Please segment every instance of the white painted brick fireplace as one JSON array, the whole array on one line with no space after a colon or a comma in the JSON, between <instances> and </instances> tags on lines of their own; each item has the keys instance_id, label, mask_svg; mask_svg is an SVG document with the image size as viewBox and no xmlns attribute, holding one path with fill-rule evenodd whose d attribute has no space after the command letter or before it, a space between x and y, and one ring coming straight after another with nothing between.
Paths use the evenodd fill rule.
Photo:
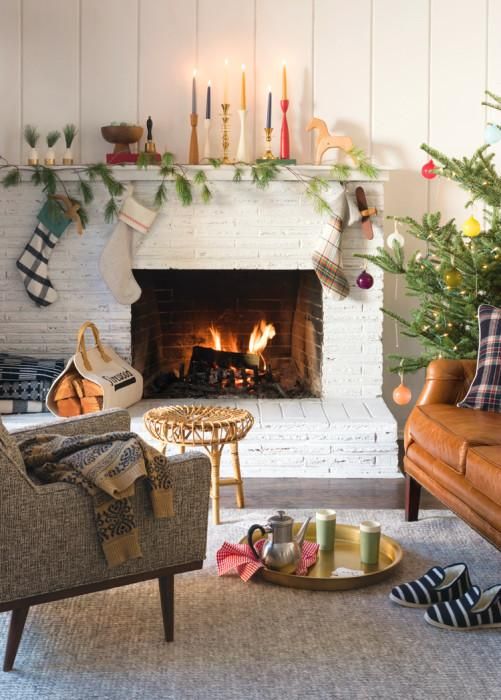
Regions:
<instances>
[{"instance_id":1,"label":"white painted brick fireplace","mask_svg":"<svg viewBox=\"0 0 501 700\"><path fill-rule=\"evenodd\" d=\"M250 409L257 423L240 448L246 476L359 477L397 476L397 424L382 400L382 326L383 276L378 268L370 268L376 282L371 290L363 291L354 284L364 262L352 256L356 252L369 251L382 244L381 227L377 227L374 241L367 242L357 224L344 234L344 265L351 288L349 298L339 302L323 292L323 338L320 399L246 400L223 399ZM208 206L196 201L191 207L182 207L169 183L169 198L146 237L134 233L133 256L134 269L182 269L311 270L311 254L322 224L304 193L304 187L286 172L265 191L258 190L246 175L241 183L231 182L232 168L206 169L214 199ZM111 228L101 222L105 195L101 190L89 210L90 224L81 238L71 226L55 248L50 263L51 279L60 296L56 304L39 311L27 297L14 263L31 234L41 201L40 192L28 184L0 192L0 288L1 310L0 347L4 350L42 356L67 356L73 352L75 331L87 317L97 323L104 339L126 358L131 356L131 308L117 303L100 277L97 261ZM116 176L134 182L136 198L150 206L159 178L154 168L139 172L134 168L119 168ZM360 183L364 186L370 206L377 206L381 223L385 173L376 181L353 180L346 185L349 193ZM144 435L141 417L147 407L173 401L151 400L131 408L134 425ZM16 425L45 421L48 416L10 417L6 423ZM340 185L334 181L328 199ZM320 170L301 166L304 173Z\"/></svg>"}]
</instances>

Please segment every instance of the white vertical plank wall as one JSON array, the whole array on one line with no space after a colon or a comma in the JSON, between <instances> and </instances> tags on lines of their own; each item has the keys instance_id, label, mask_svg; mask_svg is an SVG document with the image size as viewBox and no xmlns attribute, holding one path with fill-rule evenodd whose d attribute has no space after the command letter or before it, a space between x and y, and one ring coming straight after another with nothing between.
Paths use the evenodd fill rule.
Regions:
<instances>
[{"instance_id":1,"label":"white vertical plank wall","mask_svg":"<svg viewBox=\"0 0 501 700\"><path fill-rule=\"evenodd\" d=\"M21 81L21 0L3 0L0 11L0 151L0 155L13 163L20 158Z\"/></svg>"},{"instance_id":2,"label":"white vertical plank wall","mask_svg":"<svg viewBox=\"0 0 501 700\"><path fill-rule=\"evenodd\" d=\"M138 119L138 0L81 0L81 124L82 158L86 161L102 160L105 149L100 133L100 127L113 121L122 121L135 123Z\"/></svg>"},{"instance_id":3,"label":"white vertical plank wall","mask_svg":"<svg viewBox=\"0 0 501 700\"><path fill-rule=\"evenodd\" d=\"M485 109L481 105L485 89L487 65L486 0L441 0L432 2L431 10L430 135L430 142L451 156L461 156L472 152L482 143L483 131L485 124ZM463 208L470 195L461 190L453 183L437 177L430 185L430 206L432 210L441 210L445 219L456 217L461 224L467 216ZM482 219L482 212L480 207L472 211L478 219ZM450 31L452 19L454 23L454 31Z\"/></svg>"},{"instance_id":4,"label":"white vertical plank wall","mask_svg":"<svg viewBox=\"0 0 501 700\"><path fill-rule=\"evenodd\" d=\"M187 160L192 69L198 68L198 110L202 126L205 107L205 89L209 78L213 85L213 155L219 155L220 136L218 114L222 91L223 60L228 56L232 113L232 149L236 150L241 63L246 63L249 133L254 154L261 155L267 84L273 86L273 147L278 154L280 125L281 64L287 61L292 152L299 162L312 161L312 137L303 130L313 113L325 120L331 130L348 134L380 164L394 169L386 190L386 213L420 216L428 209L440 209L445 217L466 218L465 195L454 184L436 180L426 183L419 174L426 157L418 149L423 140L455 156L472 152L481 142L485 122L499 117L480 105L486 87L501 94L501 2L494 0L334 0L116 0L0 0L0 154L13 163L27 157L21 131L26 123L35 123L42 133L74 120L80 131L75 150L82 162L102 160L108 148L101 138L99 126L112 120L144 123L150 113L155 121L154 137L160 150L172 150L180 161ZM386 303L405 315L411 306L402 289L395 301L393 279L386 278ZM395 350L394 328L385 324L385 352ZM386 374L385 392L389 397L396 378ZM416 392L422 378L408 379ZM412 344L401 339L401 349L412 351ZM407 411L391 409L403 420Z\"/></svg>"},{"instance_id":5,"label":"white vertical plank wall","mask_svg":"<svg viewBox=\"0 0 501 700\"><path fill-rule=\"evenodd\" d=\"M501 43L499 39L501 31L501 2L494 2L491 0L487 6L487 44L488 50L487 55L486 88L490 90L497 95L501 95ZM486 122L492 121L496 123L499 121L499 112L491 109L486 109ZM501 149L498 149L495 156L495 162L498 169L501 169Z\"/></svg>"},{"instance_id":6,"label":"white vertical plank wall","mask_svg":"<svg viewBox=\"0 0 501 700\"><path fill-rule=\"evenodd\" d=\"M231 130L230 157L235 157L238 143L239 127L238 109L240 108L241 88L241 70L244 63L246 71L247 137L250 142L251 152L254 152L254 77L255 55L254 24L255 20L254 1L236 2L232 0L198 0L198 48L197 65L199 78L198 83L199 140L201 150L204 145L204 134L203 123L205 112L207 81L211 81L212 102L211 155L218 156L221 149L220 106L223 100L223 87L225 66L224 62L228 58L228 97L230 105L230 126ZM189 103L186 107L186 123L188 123Z\"/></svg>"},{"instance_id":7,"label":"white vertical plank wall","mask_svg":"<svg viewBox=\"0 0 501 700\"><path fill-rule=\"evenodd\" d=\"M330 131L351 136L358 146L370 153L371 145L371 102L372 98L371 81L371 39L372 0L316 0L314 8L314 64L313 68L314 88L314 114L325 120Z\"/></svg>"},{"instance_id":8,"label":"white vertical plank wall","mask_svg":"<svg viewBox=\"0 0 501 700\"><path fill-rule=\"evenodd\" d=\"M42 135L38 145L40 157L43 158L46 147L45 135L52 130L61 130L66 123L79 123L79 2L63 0L23 0L22 29L22 98L24 123L37 125ZM59 162L64 150L64 142L62 137L54 148ZM24 145L24 154L27 155L29 146ZM75 154L78 158L78 149Z\"/></svg>"},{"instance_id":9,"label":"white vertical plank wall","mask_svg":"<svg viewBox=\"0 0 501 700\"><path fill-rule=\"evenodd\" d=\"M190 77L196 61L196 0L162 0L139 0L139 52L138 56L139 90L139 121L143 126L150 114L154 122L153 135L157 149L161 152L169 151L175 154L177 160L185 162L187 158L189 131L188 113L191 97Z\"/></svg>"}]
</instances>

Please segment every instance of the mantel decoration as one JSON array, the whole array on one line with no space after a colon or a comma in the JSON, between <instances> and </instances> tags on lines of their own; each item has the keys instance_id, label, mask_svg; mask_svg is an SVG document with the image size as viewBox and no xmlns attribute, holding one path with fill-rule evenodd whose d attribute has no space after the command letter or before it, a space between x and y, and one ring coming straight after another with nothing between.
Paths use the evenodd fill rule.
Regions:
<instances>
[{"instance_id":1,"label":"mantel decoration","mask_svg":"<svg viewBox=\"0 0 501 700\"><path fill-rule=\"evenodd\" d=\"M38 164L38 155L31 151L30 160L34 165L15 165L0 156L0 172L4 172L1 182L5 188L20 185L24 177L41 188L47 199L39 215L39 221L29 243L17 262L28 295L39 306L48 306L56 300L58 295L49 279L48 262L52 250L68 225L74 220L81 234L89 218L85 208L94 198L93 183L100 181L110 195L104 209L104 219L108 224L119 217L119 223L108 242L101 257L100 267L102 275L119 303L130 304L141 294L131 272L130 239L132 230L146 232L151 225L158 210L167 201L167 181L174 181L176 194L183 205L188 207L193 201L195 187L203 203L208 203L212 197L205 169L196 170L193 174L183 165L175 162L173 154L168 152L161 155L153 151L151 116L147 121L148 137L144 152L129 154L128 144L138 139L141 128L128 125L113 125L102 131L109 141L116 144L118 155L134 155L138 168L148 168L154 159L159 158L158 171L161 179L155 194L153 211L134 200L130 189L119 210L117 199L125 194L125 185L115 178L112 169L104 163L55 167ZM328 179L316 175L310 176L300 170L273 160L254 163L231 162L227 156L229 141L226 119L223 140L227 159L206 159L215 170L228 163L234 168L233 182L238 183L242 180L245 166L250 168L252 181L260 190L268 187L284 167L299 182L304 185L305 193L319 214L335 216L331 206L322 194L330 189ZM369 178L376 177L378 172L361 150L352 149L352 158L359 171ZM337 164L330 169L329 177L344 181L353 170L349 165ZM40 134L34 127L28 126L25 130L26 140L34 150ZM71 195L64 178L65 172L76 176L76 185L80 198ZM76 132L74 125L67 125L64 130L66 143L70 146ZM44 259L43 266L34 257L33 249ZM60 137L59 131L49 135L51 142ZM226 116L230 105L223 101L222 107ZM268 108L268 123L271 123L271 99ZM208 90L208 113L210 119L210 94Z\"/></svg>"}]
</instances>

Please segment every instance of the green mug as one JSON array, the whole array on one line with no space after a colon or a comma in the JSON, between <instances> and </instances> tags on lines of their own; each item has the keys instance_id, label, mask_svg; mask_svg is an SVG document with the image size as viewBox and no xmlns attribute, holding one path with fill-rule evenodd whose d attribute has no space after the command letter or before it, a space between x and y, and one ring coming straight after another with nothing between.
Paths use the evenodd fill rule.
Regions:
<instances>
[{"instance_id":1,"label":"green mug","mask_svg":"<svg viewBox=\"0 0 501 700\"><path fill-rule=\"evenodd\" d=\"M374 565L378 564L379 558L379 554L381 527L380 522L368 520L360 523L360 561L364 564Z\"/></svg>"},{"instance_id":2,"label":"green mug","mask_svg":"<svg viewBox=\"0 0 501 700\"><path fill-rule=\"evenodd\" d=\"M323 509L316 512L316 540L321 551L330 551L334 550L336 525L336 511L331 509Z\"/></svg>"}]
</instances>

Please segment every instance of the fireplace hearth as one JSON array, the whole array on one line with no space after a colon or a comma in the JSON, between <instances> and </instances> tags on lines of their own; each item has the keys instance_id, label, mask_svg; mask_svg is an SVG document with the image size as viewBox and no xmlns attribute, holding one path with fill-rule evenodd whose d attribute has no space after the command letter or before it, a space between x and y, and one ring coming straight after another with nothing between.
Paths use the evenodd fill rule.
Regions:
<instances>
[{"instance_id":1,"label":"fireplace hearth","mask_svg":"<svg viewBox=\"0 0 501 700\"><path fill-rule=\"evenodd\" d=\"M142 372L145 380L145 397L195 398L229 396L256 398L299 398L319 396L322 340L322 292L316 276L312 271L286 270L136 270L134 274L143 291L141 299L132 306L132 353L134 366Z\"/></svg>"}]
</instances>

